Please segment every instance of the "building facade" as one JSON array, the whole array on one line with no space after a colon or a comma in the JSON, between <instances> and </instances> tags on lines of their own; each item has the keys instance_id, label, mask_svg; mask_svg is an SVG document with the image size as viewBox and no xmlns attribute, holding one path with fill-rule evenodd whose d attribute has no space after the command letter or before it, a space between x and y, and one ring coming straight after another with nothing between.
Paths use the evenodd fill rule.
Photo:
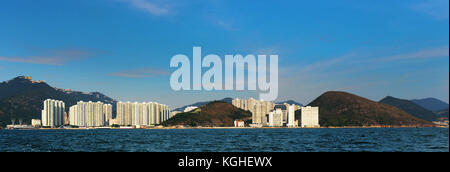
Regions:
<instances>
[{"instance_id":1,"label":"building facade","mask_svg":"<svg viewBox=\"0 0 450 172\"><path fill-rule=\"evenodd\" d=\"M155 102L145 102L141 103L135 102L134 103L128 102L117 102L117 114L116 118L118 125L125 126L145 126L158 125L170 118L170 110L167 105L160 104Z\"/></svg>"},{"instance_id":2,"label":"building facade","mask_svg":"<svg viewBox=\"0 0 450 172\"><path fill-rule=\"evenodd\" d=\"M295 107L297 105L287 105L288 108L287 109L288 118L287 119L287 126L290 127L297 127L297 125L295 123L295 110L296 112Z\"/></svg>"},{"instance_id":3,"label":"building facade","mask_svg":"<svg viewBox=\"0 0 450 172\"><path fill-rule=\"evenodd\" d=\"M245 122L241 120L235 120L234 122L234 126L237 127L245 127Z\"/></svg>"},{"instance_id":4,"label":"building facade","mask_svg":"<svg viewBox=\"0 0 450 172\"><path fill-rule=\"evenodd\" d=\"M64 125L64 120L65 104L64 102L57 100L48 99L44 101L44 107L41 114L41 118L42 126L47 127L57 127L63 125Z\"/></svg>"},{"instance_id":5,"label":"building facade","mask_svg":"<svg viewBox=\"0 0 450 172\"><path fill-rule=\"evenodd\" d=\"M92 101L86 102L80 101L76 103L78 104L69 108L69 124L73 126L86 127L100 127L109 125L109 120L111 120L112 116L112 105L108 104L105 104L101 102L90 102Z\"/></svg>"},{"instance_id":6,"label":"building facade","mask_svg":"<svg viewBox=\"0 0 450 172\"><path fill-rule=\"evenodd\" d=\"M233 99L232 102L233 105L238 108L250 111L252 114L252 124L255 124L268 125L268 120L267 116L269 112L273 110L275 105L273 102L258 100L251 98L245 100L241 99Z\"/></svg>"},{"instance_id":7,"label":"building facade","mask_svg":"<svg viewBox=\"0 0 450 172\"><path fill-rule=\"evenodd\" d=\"M274 110L270 112L269 113L269 124L267 124L271 127L282 127L283 125L283 112L282 110L278 108L279 109Z\"/></svg>"},{"instance_id":8,"label":"building facade","mask_svg":"<svg viewBox=\"0 0 450 172\"><path fill-rule=\"evenodd\" d=\"M42 126L41 120L39 119L32 119L31 122L32 126L37 128Z\"/></svg>"},{"instance_id":9,"label":"building facade","mask_svg":"<svg viewBox=\"0 0 450 172\"><path fill-rule=\"evenodd\" d=\"M319 107L315 107L308 106L304 107L301 107L301 127L307 127L305 128L312 127L320 127L319 122Z\"/></svg>"}]
</instances>

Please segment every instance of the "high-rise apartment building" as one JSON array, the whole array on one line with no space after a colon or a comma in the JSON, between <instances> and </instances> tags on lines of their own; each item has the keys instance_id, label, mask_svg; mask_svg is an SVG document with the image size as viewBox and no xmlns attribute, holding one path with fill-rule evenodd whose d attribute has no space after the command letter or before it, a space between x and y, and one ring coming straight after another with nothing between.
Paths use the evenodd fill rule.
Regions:
<instances>
[{"instance_id":1,"label":"high-rise apartment building","mask_svg":"<svg viewBox=\"0 0 450 172\"><path fill-rule=\"evenodd\" d=\"M283 111L279 108L277 108L277 109L270 112L269 113L269 120L268 125L271 127L282 127L283 125Z\"/></svg>"},{"instance_id":2,"label":"high-rise apartment building","mask_svg":"<svg viewBox=\"0 0 450 172\"><path fill-rule=\"evenodd\" d=\"M301 107L301 127L320 127L319 122L319 107L315 107L307 106L305 107Z\"/></svg>"},{"instance_id":3,"label":"high-rise apartment building","mask_svg":"<svg viewBox=\"0 0 450 172\"><path fill-rule=\"evenodd\" d=\"M71 106L69 109L69 125L74 126L76 126L78 124L77 111L78 107L77 109L77 105L73 105L75 106Z\"/></svg>"},{"instance_id":4,"label":"high-rise apartment building","mask_svg":"<svg viewBox=\"0 0 450 172\"><path fill-rule=\"evenodd\" d=\"M69 121L70 125L82 127L98 127L105 126L109 124L109 121L112 117L112 105L108 104L105 104L101 102L90 102L92 101L86 102L80 101L75 105L71 107L70 106L69 115Z\"/></svg>"},{"instance_id":5,"label":"high-rise apartment building","mask_svg":"<svg viewBox=\"0 0 450 172\"><path fill-rule=\"evenodd\" d=\"M297 127L295 123L295 106L297 105L289 105L288 103L287 108L288 106L287 111L288 115L287 122L287 126L290 127Z\"/></svg>"},{"instance_id":6,"label":"high-rise apartment building","mask_svg":"<svg viewBox=\"0 0 450 172\"><path fill-rule=\"evenodd\" d=\"M234 99L233 98L232 103L235 107L250 111L252 114L252 123L254 124L258 124L267 125L268 123L267 114L268 116L269 112L273 110L275 105L273 102L258 100L251 98L250 98L246 100L238 99Z\"/></svg>"},{"instance_id":7,"label":"high-rise apartment building","mask_svg":"<svg viewBox=\"0 0 450 172\"><path fill-rule=\"evenodd\" d=\"M103 110L105 114L105 123L108 124L109 124L109 122L112 118L112 105L110 104L104 104L103 106Z\"/></svg>"},{"instance_id":8,"label":"high-rise apartment building","mask_svg":"<svg viewBox=\"0 0 450 172\"><path fill-rule=\"evenodd\" d=\"M142 126L157 125L169 119L170 115L170 110L167 105L160 104L155 102L145 102L141 103L135 102L136 103L124 102L117 102L117 115L116 119L118 120L118 124L124 126Z\"/></svg>"},{"instance_id":9,"label":"high-rise apartment building","mask_svg":"<svg viewBox=\"0 0 450 172\"><path fill-rule=\"evenodd\" d=\"M41 117L42 121L42 126L47 127L55 127L60 126L64 124L64 120L65 104L64 102L57 100L48 99L44 101L44 107L42 111Z\"/></svg>"}]
</instances>

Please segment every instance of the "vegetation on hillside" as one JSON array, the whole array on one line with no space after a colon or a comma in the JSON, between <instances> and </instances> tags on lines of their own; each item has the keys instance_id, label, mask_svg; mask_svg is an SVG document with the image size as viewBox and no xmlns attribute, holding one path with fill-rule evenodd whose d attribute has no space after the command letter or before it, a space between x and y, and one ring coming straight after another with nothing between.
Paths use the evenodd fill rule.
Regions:
<instances>
[{"instance_id":1,"label":"vegetation on hillside","mask_svg":"<svg viewBox=\"0 0 450 172\"><path fill-rule=\"evenodd\" d=\"M162 125L167 126L174 126L179 125L195 127L199 126L206 127L230 127L234 126L234 120L246 120L251 119L251 112L247 111L237 108L231 104L225 102L219 101L214 101L202 106L199 108L189 112L184 113L180 113L176 115L170 119L162 123Z\"/></svg>"}]
</instances>

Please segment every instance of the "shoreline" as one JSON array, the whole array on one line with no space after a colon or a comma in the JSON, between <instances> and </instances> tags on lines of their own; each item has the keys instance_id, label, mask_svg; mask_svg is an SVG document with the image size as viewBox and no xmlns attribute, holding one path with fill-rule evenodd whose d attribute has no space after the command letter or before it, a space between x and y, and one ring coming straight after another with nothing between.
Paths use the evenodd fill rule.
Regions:
<instances>
[{"instance_id":1,"label":"shoreline","mask_svg":"<svg viewBox=\"0 0 450 172\"><path fill-rule=\"evenodd\" d=\"M108 128L104 127L98 128L38 128L16 129L7 129L5 128L0 130L167 130L188 129L332 129L353 128L447 128L449 127L437 126L343 126L341 127L331 126L329 127L309 127L305 128L299 127L164 127L142 128Z\"/></svg>"}]
</instances>

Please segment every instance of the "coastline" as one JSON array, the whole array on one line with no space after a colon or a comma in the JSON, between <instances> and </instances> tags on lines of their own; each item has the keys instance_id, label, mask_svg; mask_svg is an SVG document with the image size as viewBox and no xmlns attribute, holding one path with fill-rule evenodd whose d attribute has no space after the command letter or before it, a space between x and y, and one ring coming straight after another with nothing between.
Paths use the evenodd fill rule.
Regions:
<instances>
[{"instance_id":1,"label":"coastline","mask_svg":"<svg viewBox=\"0 0 450 172\"><path fill-rule=\"evenodd\" d=\"M437 126L338 126L329 126L327 127L310 127L306 128L298 127L162 127L140 128L108 128L104 127L100 128L37 128L17 129L3 129L6 130L169 130L190 129L332 129L353 128L447 128L449 127Z\"/></svg>"}]
</instances>

